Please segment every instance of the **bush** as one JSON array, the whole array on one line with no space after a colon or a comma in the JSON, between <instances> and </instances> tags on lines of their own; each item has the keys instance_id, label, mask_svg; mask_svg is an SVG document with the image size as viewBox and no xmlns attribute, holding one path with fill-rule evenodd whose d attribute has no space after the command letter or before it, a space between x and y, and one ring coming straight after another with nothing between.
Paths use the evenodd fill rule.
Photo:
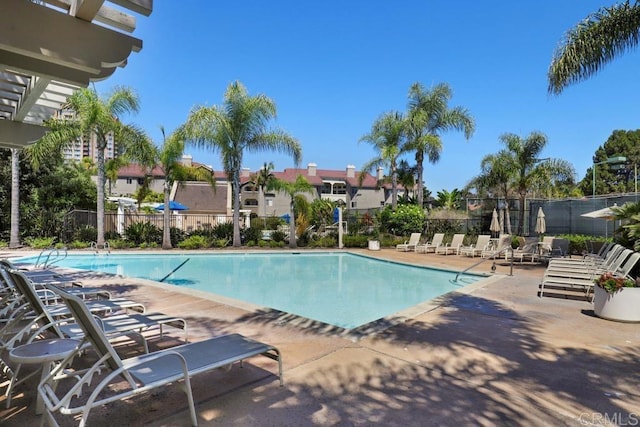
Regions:
<instances>
[{"instance_id":1,"label":"bush","mask_svg":"<svg viewBox=\"0 0 640 427\"><path fill-rule=\"evenodd\" d=\"M252 227L244 229L242 235L242 241L246 244L248 244L248 242L258 242L262 237L262 230L252 226Z\"/></svg>"},{"instance_id":2,"label":"bush","mask_svg":"<svg viewBox=\"0 0 640 427\"><path fill-rule=\"evenodd\" d=\"M44 249L53 247L53 245L55 238L51 237L46 238L42 237L43 238L32 237L34 238L27 238L25 239L25 243L31 247L35 249Z\"/></svg>"},{"instance_id":3,"label":"bush","mask_svg":"<svg viewBox=\"0 0 640 427\"><path fill-rule=\"evenodd\" d=\"M422 233L425 227L425 221L426 217L423 209L415 205L399 205L394 212L391 206L386 206L382 211L380 215L381 226L382 230L398 235L409 236L411 233L418 232Z\"/></svg>"},{"instance_id":4,"label":"bush","mask_svg":"<svg viewBox=\"0 0 640 427\"><path fill-rule=\"evenodd\" d=\"M556 236L559 238L565 239L569 241L569 253L578 255L590 252L587 242L597 242L602 243L606 242L610 240L603 237L597 237L585 235L570 234Z\"/></svg>"},{"instance_id":5,"label":"bush","mask_svg":"<svg viewBox=\"0 0 640 427\"><path fill-rule=\"evenodd\" d=\"M95 227L88 225L83 225L76 228L73 234L73 241L80 241L93 242L97 241L97 230ZM105 236L106 239L106 233Z\"/></svg>"},{"instance_id":6,"label":"bush","mask_svg":"<svg viewBox=\"0 0 640 427\"><path fill-rule=\"evenodd\" d=\"M271 237L272 241L277 242L282 242L284 243L286 235L285 234L285 233L279 230L276 230L271 233Z\"/></svg>"},{"instance_id":7,"label":"bush","mask_svg":"<svg viewBox=\"0 0 640 427\"><path fill-rule=\"evenodd\" d=\"M360 248L364 248L368 247L368 236L362 235L347 235L343 237L343 243L345 247Z\"/></svg>"},{"instance_id":8,"label":"bush","mask_svg":"<svg viewBox=\"0 0 640 427\"><path fill-rule=\"evenodd\" d=\"M123 237L116 231L107 231L104 236L105 240L109 240L108 241L121 239ZM97 240L97 236L96 234L96 238L90 241L94 241ZM97 230L96 233L97 235Z\"/></svg>"},{"instance_id":9,"label":"bush","mask_svg":"<svg viewBox=\"0 0 640 427\"><path fill-rule=\"evenodd\" d=\"M338 239L336 234L329 234L331 235L324 236L317 239L314 239L309 242L309 247L316 248L330 248L337 247L338 243Z\"/></svg>"},{"instance_id":10,"label":"bush","mask_svg":"<svg viewBox=\"0 0 640 427\"><path fill-rule=\"evenodd\" d=\"M214 239L211 246L214 247L219 248L223 248L227 246L230 242L230 240L225 238L221 238L223 239Z\"/></svg>"},{"instance_id":11,"label":"bush","mask_svg":"<svg viewBox=\"0 0 640 427\"><path fill-rule=\"evenodd\" d=\"M212 236L216 239L222 239L233 240L233 222L227 222L218 224L212 228Z\"/></svg>"},{"instance_id":12,"label":"bush","mask_svg":"<svg viewBox=\"0 0 640 427\"><path fill-rule=\"evenodd\" d=\"M186 238L186 233L182 230L179 228L175 227L171 227L170 230L170 240L173 247L177 246L178 244Z\"/></svg>"},{"instance_id":13,"label":"bush","mask_svg":"<svg viewBox=\"0 0 640 427\"><path fill-rule=\"evenodd\" d=\"M139 246L143 243L155 243L160 244L162 241L162 230L149 222L132 223L125 231L126 238L135 245Z\"/></svg>"},{"instance_id":14,"label":"bush","mask_svg":"<svg viewBox=\"0 0 640 427\"><path fill-rule=\"evenodd\" d=\"M178 244L178 247L182 249L198 249L205 248L209 247L209 240L205 236L199 235L192 235L187 238Z\"/></svg>"},{"instance_id":15,"label":"bush","mask_svg":"<svg viewBox=\"0 0 640 427\"><path fill-rule=\"evenodd\" d=\"M90 246L90 243L85 241L75 240L73 241L68 243L67 246L70 249L82 249L86 248Z\"/></svg>"},{"instance_id":16,"label":"bush","mask_svg":"<svg viewBox=\"0 0 640 427\"><path fill-rule=\"evenodd\" d=\"M111 249L128 249L132 246L131 245L129 241L124 239L111 239L113 240L109 240L109 245Z\"/></svg>"}]
</instances>

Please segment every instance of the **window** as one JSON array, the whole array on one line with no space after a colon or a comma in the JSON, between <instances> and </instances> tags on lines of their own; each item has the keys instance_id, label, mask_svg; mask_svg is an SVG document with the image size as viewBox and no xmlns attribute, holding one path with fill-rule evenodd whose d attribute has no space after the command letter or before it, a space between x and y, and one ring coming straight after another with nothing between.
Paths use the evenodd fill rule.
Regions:
<instances>
[{"instance_id":1,"label":"window","mask_svg":"<svg viewBox=\"0 0 640 427\"><path fill-rule=\"evenodd\" d=\"M144 183L144 178L138 178L137 181L138 185L143 185Z\"/></svg>"},{"instance_id":2,"label":"window","mask_svg":"<svg viewBox=\"0 0 640 427\"><path fill-rule=\"evenodd\" d=\"M127 178L126 181L127 184L132 184L132 178Z\"/></svg>"},{"instance_id":3,"label":"window","mask_svg":"<svg viewBox=\"0 0 640 427\"><path fill-rule=\"evenodd\" d=\"M351 203L351 208L353 209L357 208L357 202L353 201Z\"/></svg>"},{"instance_id":4,"label":"window","mask_svg":"<svg viewBox=\"0 0 640 427\"><path fill-rule=\"evenodd\" d=\"M333 194L338 194L342 195L346 194L346 185L341 183L335 183L333 186Z\"/></svg>"},{"instance_id":5,"label":"window","mask_svg":"<svg viewBox=\"0 0 640 427\"><path fill-rule=\"evenodd\" d=\"M259 189L255 186L250 184L246 185L245 184L244 191L247 192L257 192L258 190Z\"/></svg>"},{"instance_id":6,"label":"window","mask_svg":"<svg viewBox=\"0 0 640 427\"><path fill-rule=\"evenodd\" d=\"M246 199L244 202L244 206L258 206L258 202L257 199Z\"/></svg>"}]
</instances>

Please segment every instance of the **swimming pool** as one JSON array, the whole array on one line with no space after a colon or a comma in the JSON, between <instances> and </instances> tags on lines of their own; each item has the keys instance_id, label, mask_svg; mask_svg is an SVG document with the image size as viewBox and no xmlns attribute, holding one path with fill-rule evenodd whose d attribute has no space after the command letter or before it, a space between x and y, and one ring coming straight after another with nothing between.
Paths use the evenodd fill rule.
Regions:
<instances>
[{"instance_id":1,"label":"swimming pool","mask_svg":"<svg viewBox=\"0 0 640 427\"><path fill-rule=\"evenodd\" d=\"M97 271L159 281L183 263L185 263L163 282L181 287L212 293L293 314L348 329L352 329L403 310L446 293L460 288L460 284L453 283L455 272L401 264L348 253L269 253L215 254L150 254L70 255L55 265ZM465 285L480 280L484 276L464 275ZM19 261L34 262L36 258L24 258Z\"/></svg>"}]
</instances>

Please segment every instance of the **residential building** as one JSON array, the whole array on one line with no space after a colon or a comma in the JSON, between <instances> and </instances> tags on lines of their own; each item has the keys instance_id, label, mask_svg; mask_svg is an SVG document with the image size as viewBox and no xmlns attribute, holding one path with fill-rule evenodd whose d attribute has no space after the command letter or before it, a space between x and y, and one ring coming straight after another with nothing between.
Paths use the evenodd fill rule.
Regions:
<instances>
[{"instance_id":1,"label":"residential building","mask_svg":"<svg viewBox=\"0 0 640 427\"><path fill-rule=\"evenodd\" d=\"M318 169L316 163L309 163L306 169L302 168L288 168L281 172L277 171L272 172L275 178L293 183L300 174L316 189L313 193L301 194L310 201L317 199L323 199L335 202L350 210L367 210L379 208L390 202L391 188L389 184L380 184L384 177L382 168L378 169L376 176L366 173L360 183L360 172L356 171L355 166L349 165L343 170ZM264 193L264 201L260 196L260 190L253 181L251 172L244 168L241 174L242 186L241 194L242 208L246 209L259 216L280 216L289 212L290 197L282 193L268 192ZM405 190L400 187L399 194L403 194Z\"/></svg>"}]
</instances>

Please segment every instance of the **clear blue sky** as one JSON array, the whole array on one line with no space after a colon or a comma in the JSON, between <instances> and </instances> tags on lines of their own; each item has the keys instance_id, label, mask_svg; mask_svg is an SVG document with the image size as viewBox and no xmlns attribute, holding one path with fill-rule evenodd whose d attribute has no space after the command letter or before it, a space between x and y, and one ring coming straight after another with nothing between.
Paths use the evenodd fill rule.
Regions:
<instances>
[{"instance_id":1,"label":"clear blue sky","mask_svg":"<svg viewBox=\"0 0 640 427\"><path fill-rule=\"evenodd\" d=\"M585 0L495 1L456 1L383 0L238 2L155 0L152 16L139 18L135 36L144 40L143 50L130 56L128 65L95 87L102 95L118 84L135 88L142 101L141 113L126 119L144 128L157 143L161 143L160 125L171 131L184 122L193 106L221 104L227 85L239 79L252 94L263 93L276 101L279 118L273 123L296 137L303 146L302 167L313 161L322 169L342 169L353 163L357 169L376 155L367 144L357 142L381 113L392 110L406 111L407 93L412 82L420 81L427 87L446 81L455 92L450 106L465 106L476 119L476 131L468 143L459 132L444 133L441 160L435 165L425 164L425 185L433 192L463 187L478 172L481 158L500 149L498 137L507 131L524 137L534 130L547 134L549 141L542 157L564 158L573 164L580 180L591 165L593 153L616 128L628 130L640 128L640 52L626 53L588 81L569 87L559 96L548 96L546 74L553 52L565 32L590 13L614 2ZM244 165L255 172L266 161L274 161L277 170L295 166L290 158L271 153L246 155ZM218 155L188 147L195 160L221 169Z\"/></svg>"}]
</instances>

